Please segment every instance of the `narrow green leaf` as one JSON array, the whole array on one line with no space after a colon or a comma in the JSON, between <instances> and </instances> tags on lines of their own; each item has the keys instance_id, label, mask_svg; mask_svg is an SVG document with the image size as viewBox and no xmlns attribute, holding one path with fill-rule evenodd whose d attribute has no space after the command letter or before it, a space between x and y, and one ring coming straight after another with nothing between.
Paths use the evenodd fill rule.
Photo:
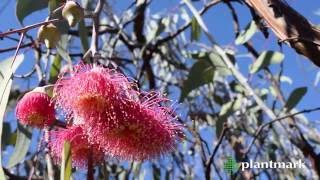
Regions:
<instances>
[{"instance_id":1,"label":"narrow green leaf","mask_svg":"<svg viewBox=\"0 0 320 180\"><path fill-rule=\"evenodd\" d=\"M253 21L252 21L246 26L245 30L240 33L236 39L235 42L236 45L240 45L245 43L250 40L257 31L257 27L255 22Z\"/></svg>"},{"instance_id":2,"label":"narrow green leaf","mask_svg":"<svg viewBox=\"0 0 320 180\"><path fill-rule=\"evenodd\" d=\"M221 56L215 53L210 53L208 57L211 63L212 63L211 65L218 71L220 75L224 76L231 75L232 73L228 67L226 65L222 59Z\"/></svg>"},{"instance_id":3,"label":"narrow green leaf","mask_svg":"<svg viewBox=\"0 0 320 180\"><path fill-rule=\"evenodd\" d=\"M192 4L189 0L183 0L183 1L188 7L194 16L194 17L197 21L202 30L207 37L210 43L212 44L216 44L216 43L213 37L210 33L208 29L201 16L197 10Z\"/></svg>"},{"instance_id":4,"label":"narrow green leaf","mask_svg":"<svg viewBox=\"0 0 320 180\"><path fill-rule=\"evenodd\" d=\"M294 108L296 107L296 106L301 100L307 92L307 87L301 87L296 89L290 94L290 95L286 103L285 107L287 112L288 112Z\"/></svg>"},{"instance_id":5,"label":"narrow green leaf","mask_svg":"<svg viewBox=\"0 0 320 180\"><path fill-rule=\"evenodd\" d=\"M193 65L191 69L187 79L184 83L184 85L182 89L181 96L180 100L182 101L188 94L188 93L197 88L201 86L210 82L212 82L213 78L214 72L213 66L211 65L209 61L205 60L199 60Z\"/></svg>"},{"instance_id":6,"label":"narrow green leaf","mask_svg":"<svg viewBox=\"0 0 320 180\"><path fill-rule=\"evenodd\" d=\"M49 82L51 83L55 83L55 82L57 79L60 72L61 65L62 59L62 58L58 53L54 58L52 64L50 72Z\"/></svg>"},{"instance_id":7,"label":"narrow green leaf","mask_svg":"<svg viewBox=\"0 0 320 180\"><path fill-rule=\"evenodd\" d=\"M218 138L222 132L223 126L223 125L227 120L228 117L232 114L239 109L240 109L242 102L242 98L239 98L235 100L227 103L222 106L219 115L219 117L216 123L216 134Z\"/></svg>"},{"instance_id":8,"label":"narrow green leaf","mask_svg":"<svg viewBox=\"0 0 320 180\"><path fill-rule=\"evenodd\" d=\"M194 17L197 21L199 25L202 29L204 32L209 33L208 29L203 20L201 16L196 9L189 0L183 0L183 1L188 7L194 16Z\"/></svg>"},{"instance_id":9,"label":"narrow green leaf","mask_svg":"<svg viewBox=\"0 0 320 180\"><path fill-rule=\"evenodd\" d=\"M22 24L25 17L31 14L36 11L46 8L47 8L48 4L48 0L17 0L16 7L16 14L19 21Z\"/></svg>"},{"instance_id":10,"label":"narrow green leaf","mask_svg":"<svg viewBox=\"0 0 320 180\"><path fill-rule=\"evenodd\" d=\"M62 153L62 155L61 170L60 179L66 180L70 180L71 179L72 169L72 165L71 150L71 146L69 142L67 141L65 141Z\"/></svg>"},{"instance_id":11,"label":"narrow green leaf","mask_svg":"<svg viewBox=\"0 0 320 180\"><path fill-rule=\"evenodd\" d=\"M257 72L264 68L265 68L272 64L278 64L282 62L284 58L284 54L280 53L281 52L271 51L265 51L261 53L261 54L258 58L253 64L250 68L250 73L252 73L252 74Z\"/></svg>"},{"instance_id":12,"label":"narrow green leaf","mask_svg":"<svg viewBox=\"0 0 320 180\"><path fill-rule=\"evenodd\" d=\"M198 22L194 17L191 22L191 41L199 41L199 40L201 36L201 28L198 23Z\"/></svg>"},{"instance_id":13,"label":"narrow green leaf","mask_svg":"<svg viewBox=\"0 0 320 180\"><path fill-rule=\"evenodd\" d=\"M14 151L9 160L7 168L11 168L23 161L28 151L30 144L32 136L32 128L20 125L21 124L18 124L17 133L17 137Z\"/></svg>"},{"instance_id":14,"label":"narrow green leaf","mask_svg":"<svg viewBox=\"0 0 320 180\"><path fill-rule=\"evenodd\" d=\"M85 25L85 21L83 20L82 19L79 23L78 30L79 28L79 34L82 47L82 51L83 53L87 52L87 51L89 48L88 33L88 31Z\"/></svg>"},{"instance_id":15,"label":"narrow green leaf","mask_svg":"<svg viewBox=\"0 0 320 180\"><path fill-rule=\"evenodd\" d=\"M2 75L0 79L0 137L2 137L2 134L4 117L8 101L12 84L12 78L11 80L12 75L16 70L22 62L24 57L23 55L18 55L15 61L12 65L12 62L13 58L12 57L0 62L0 71ZM0 156L0 179L4 179L4 174L1 163L2 161L1 153ZM2 149L1 146L2 143L0 141L0 149Z\"/></svg>"},{"instance_id":16,"label":"narrow green leaf","mask_svg":"<svg viewBox=\"0 0 320 180\"><path fill-rule=\"evenodd\" d=\"M59 55L71 65L72 64L71 60L72 61L67 50L69 40L68 39L68 35L62 35L60 40L57 46L57 51Z\"/></svg>"}]
</instances>

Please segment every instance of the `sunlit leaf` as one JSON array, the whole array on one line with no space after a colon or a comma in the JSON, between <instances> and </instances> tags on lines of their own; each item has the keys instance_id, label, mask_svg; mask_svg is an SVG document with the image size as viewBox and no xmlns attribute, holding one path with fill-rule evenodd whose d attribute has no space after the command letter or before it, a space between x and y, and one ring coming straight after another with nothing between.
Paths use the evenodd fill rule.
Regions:
<instances>
[{"instance_id":1,"label":"sunlit leaf","mask_svg":"<svg viewBox=\"0 0 320 180\"><path fill-rule=\"evenodd\" d=\"M252 73L252 74L257 72L264 68L265 68L272 64L278 64L282 62L284 58L284 54L280 53L281 52L271 51L265 51L261 53L261 54L258 58L253 64L250 69L250 73Z\"/></svg>"},{"instance_id":2,"label":"sunlit leaf","mask_svg":"<svg viewBox=\"0 0 320 180\"><path fill-rule=\"evenodd\" d=\"M226 65L222 59L218 54L214 53L210 53L209 56L209 58L212 64L211 65L216 69L219 74L224 76L231 75L232 73L228 67Z\"/></svg>"},{"instance_id":3,"label":"sunlit leaf","mask_svg":"<svg viewBox=\"0 0 320 180\"><path fill-rule=\"evenodd\" d=\"M201 28L198 23L198 22L194 17L191 22L191 41L199 41L201 34Z\"/></svg>"},{"instance_id":4,"label":"sunlit leaf","mask_svg":"<svg viewBox=\"0 0 320 180\"><path fill-rule=\"evenodd\" d=\"M222 132L223 126L223 125L227 120L227 118L241 107L242 102L242 98L237 98L236 100L229 102L223 105L222 106L220 110L219 117L216 123L216 134L218 138Z\"/></svg>"},{"instance_id":5,"label":"sunlit leaf","mask_svg":"<svg viewBox=\"0 0 320 180\"><path fill-rule=\"evenodd\" d=\"M2 133L4 117L8 101L12 84L12 75L16 70L22 62L24 58L24 55L18 55L13 64L13 57L11 57L7 59L0 62L0 71L2 75L0 79L0 137L2 137ZM3 168L0 168L0 179L4 178ZM0 153L0 163L2 158ZM1 145L3 143L0 143L0 147Z\"/></svg>"},{"instance_id":6,"label":"sunlit leaf","mask_svg":"<svg viewBox=\"0 0 320 180\"><path fill-rule=\"evenodd\" d=\"M61 169L60 179L69 180L71 179L72 169L72 165L71 150L71 146L69 142L67 141L65 141L63 148L62 154Z\"/></svg>"},{"instance_id":7,"label":"sunlit leaf","mask_svg":"<svg viewBox=\"0 0 320 180\"><path fill-rule=\"evenodd\" d=\"M287 76L281 76L280 79L281 82L285 82L289 84L292 84L293 82L291 78Z\"/></svg>"},{"instance_id":8,"label":"sunlit leaf","mask_svg":"<svg viewBox=\"0 0 320 180\"><path fill-rule=\"evenodd\" d=\"M60 72L61 65L62 59L62 58L58 53L54 58L52 64L50 72L49 82L52 83L54 83L57 79Z\"/></svg>"},{"instance_id":9,"label":"sunlit leaf","mask_svg":"<svg viewBox=\"0 0 320 180\"><path fill-rule=\"evenodd\" d=\"M196 9L189 0L183 0L183 1L188 7L194 16L194 17L197 21L202 30L207 34L209 34L209 31L201 16Z\"/></svg>"},{"instance_id":10,"label":"sunlit leaf","mask_svg":"<svg viewBox=\"0 0 320 180\"><path fill-rule=\"evenodd\" d=\"M66 35L62 35L57 47L57 51L60 56L70 64L72 64L71 60L72 61L70 56L69 55L67 48L68 46L68 36Z\"/></svg>"},{"instance_id":11,"label":"sunlit leaf","mask_svg":"<svg viewBox=\"0 0 320 180\"><path fill-rule=\"evenodd\" d=\"M251 21L247 26L244 31L241 32L238 36L235 41L235 44L238 45L243 44L250 40L255 33L257 32L257 27L255 22L253 21Z\"/></svg>"}]
</instances>

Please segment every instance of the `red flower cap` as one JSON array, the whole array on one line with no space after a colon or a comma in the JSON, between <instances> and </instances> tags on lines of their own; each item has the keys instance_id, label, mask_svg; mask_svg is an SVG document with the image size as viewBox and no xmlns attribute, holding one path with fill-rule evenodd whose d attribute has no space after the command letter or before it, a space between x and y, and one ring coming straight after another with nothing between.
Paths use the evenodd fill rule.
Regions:
<instances>
[{"instance_id":1,"label":"red flower cap","mask_svg":"<svg viewBox=\"0 0 320 180\"><path fill-rule=\"evenodd\" d=\"M54 106L51 101L49 96L46 93L42 92L35 91L31 91L31 92L26 93L23 97L18 103L16 109L16 116L20 123L26 125L32 126L33 127L42 128L53 125L55 121L55 111Z\"/></svg>"}]
</instances>

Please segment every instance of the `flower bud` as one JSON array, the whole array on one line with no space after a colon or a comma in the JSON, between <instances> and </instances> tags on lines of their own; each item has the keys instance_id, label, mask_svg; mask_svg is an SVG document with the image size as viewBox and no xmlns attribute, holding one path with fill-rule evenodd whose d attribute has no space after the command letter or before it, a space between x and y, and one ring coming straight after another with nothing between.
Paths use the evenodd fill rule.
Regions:
<instances>
[{"instance_id":1,"label":"flower bud","mask_svg":"<svg viewBox=\"0 0 320 180\"><path fill-rule=\"evenodd\" d=\"M20 123L26 125L28 125L33 127L42 128L53 125L55 121L55 114L54 105L51 101L49 96L44 92L40 91L37 87L35 90L30 92L26 93L23 97L18 103L16 109L16 116Z\"/></svg>"},{"instance_id":2,"label":"flower bud","mask_svg":"<svg viewBox=\"0 0 320 180\"><path fill-rule=\"evenodd\" d=\"M39 29L38 33L38 37L39 41L44 42L46 46L46 47L50 49L55 47L60 39L61 34L58 29L54 24L50 23L51 24L41 26Z\"/></svg>"},{"instance_id":3,"label":"flower bud","mask_svg":"<svg viewBox=\"0 0 320 180\"><path fill-rule=\"evenodd\" d=\"M82 18L83 20L84 15L84 11L83 11L82 7L79 6L76 2L72 1L67 1L67 2L62 10L62 16L67 20L70 27L74 27Z\"/></svg>"}]
</instances>

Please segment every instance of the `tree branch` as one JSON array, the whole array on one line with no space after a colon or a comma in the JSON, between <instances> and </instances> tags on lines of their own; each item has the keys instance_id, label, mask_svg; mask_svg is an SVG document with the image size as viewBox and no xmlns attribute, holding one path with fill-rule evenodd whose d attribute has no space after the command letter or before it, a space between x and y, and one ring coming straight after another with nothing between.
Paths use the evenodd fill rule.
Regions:
<instances>
[{"instance_id":1,"label":"tree branch","mask_svg":"<svg viewBox=\"0 0 320 180\"><path fill-rule=\"evenodd\" d=\"M270 27L277 37L279 38L280 42L286 42L294 49L300 54L304 55L308 58L316 65L320 67L320 30L312 24L304 17L296 11L283 1L279 0L245 0L265 21Z\"/></svg>"}]
</instances>

